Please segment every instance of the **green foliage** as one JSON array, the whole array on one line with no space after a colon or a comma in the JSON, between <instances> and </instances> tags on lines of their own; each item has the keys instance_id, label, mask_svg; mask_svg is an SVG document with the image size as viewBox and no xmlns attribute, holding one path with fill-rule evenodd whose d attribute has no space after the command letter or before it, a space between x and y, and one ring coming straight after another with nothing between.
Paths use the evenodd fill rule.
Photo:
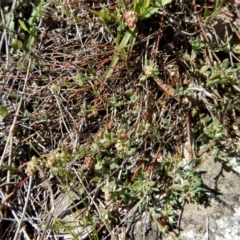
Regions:
<instances>
[{"instance_id":1,"label":"green foliage","mask_svg":"<svg viewBox=\"0 0 240 240\"><path fill-rule=\"evenodd\" d=\"M172 2L172 0L159 0L155 1L147 0L135 0L134 3L134 11L135 11L139 14L140 18L140 20L142 20L146 19L150 17L160 9L164 6Z\"/></svg>"},{"instance_id":2,"label":"green foliage","mask_svg":"<svg viewBox=\"0 0 240 240\"><path fill-rule=\"evenodd\" d=\"M24 35L24 41L20 40L17 39L17 35L16 35L12 38L16 40L12 42L12 47L16 50L23 50L27 52L31 52L31 48L32 49L37 37L38 31L38 27L37 25L40 20L44 17L43 9L43 5L45 1L46 0L35 0L32 5L33 7L31 14L29 18L25 20L18 19L18 22L21 29L25 32ZM16 4L16 11L23 11L20 9L24 9L25 5L26 4L30 4L24 1L18 1L18 4ZM14 26L13 22L14 20L12 18L12 24L10 24L12 30L14 30Z\"/></svg>"},{"instance_id":3,"label":"green foliage","mask_svg":"<svg viewBox=\"0 0 240 240\"><path fill-rule=\"evenodd\" d=\"M6 107L2 105L0 107L0 115L4 118L6 118L8 115L8 111L7 107Z\"/></svg>"},{"instance_id":4,"label":"green foliage","mask_svg":"<svg viewBox=\"0 0 240 240\"><path fill-rule=\"evenodd\" d=\"M109 34L112 35L109 25L113 23L117 23L117 36L115 39L116 46L115 47L115 55L112 60L106 72L105 77L108 78L110 77L112 73L114 68L117 64L120 59L127 60L132 50L134 44L138 35L138 26L137 22L146 19L150 17L161 8L167 4L171 2L171 0L164 0L154 1L146 0L148 1L142 0L135 0L133 6L133 11L126 12L126 7L124 1L120 1L121 9L116 8L115 12L112 13L106 8L104 6L100 12L94 10L90 10L93 14L97 15L104 24L105 27ZM135 17L130 14L138 13L135 16ZM129 22L128 18L134 19ZM129 28L126 30L127 23Z\"/></svg>"},{"instance_id":5,"label":"green foliage","mask_svg":"<svg viewBox=\"0 0 240 240\"><path fill-rule=\"evenodd\" d=\"M198 137L197 141L201 143L202 147L202 151L210 151L211 155L215 157L215 160L222 161L221 157L225 156L224 152L220 149L218 145L221 140L224 140L227 135L227 131L217 118L212 118L208 116L204 118L203 117L202 123L204 127L203 129L203 133Z\"/></svg>"},{"instance_id":6,"label":"green foliage","mask_svg":"<svg viewBox=\"0 0 240 240\"><path fill-rule=\"evenodd\" d=\"M164 75L159 71L161 63L163 68L176 65L179 75L163 76L164 83L174 88L179 96L184 97L191 107L186 110L191 112L194 120L190 126L196 138L196 147L209 152L217 161L226 161L225 154L219 144L229 136L221 121L231 111L240 111L240 101L238 95L240 91L239 77L240 73L240 65L228 59L208 64L203 59L210 52L209 45L201 40L198 29L192 36L190 32L199 26L191 28L186 38L191 46L190 58L186 58L181 53L172 48L168 56L160 56L168 41L168 31L183 28L178 33L184 34L184 25L191 25L190 21L178 25L171 22L171 11L166 14L167 26L161 30L164 36L157 49L157 42L162 36L156 31L154 37L158 35L159 39L150 38L148 49L139 56L132 51L138 38L140 44L147 39L143 25L147 19L154 20L160 9L172 0L134 0L129 6L122 0L113 8L103 4L101 11L91 10L112 39L106 44L95 41L85 56L75 56L77 47L78 37L66 34L71 41L56 47L53 36L42 41L47 45L53 45L48 49L55 60L51 63L45 62L40 66L32 58L39 34L38 24L45 18L47 11L43 9L46 1L37 0L32 3L32 10L27 18L17 18L10 12L6 19L11 19L9 25L0 26L8 31L11 39L10 46L23 56L24 61L17 61L16 68L19 72L20 85L24 75L29 69L30 74L23 101L24 108L19 112L18 121L23 125L24 132L31 133L30 140L24 135L22 139L17 138L20 130L16 128L14 143L28 144L30 160L26 165L25 172L28 176L35 174L36 178L41 170L48 176L50 175L52 183L67 193L72 183L79 183L77 192L81 200L81 207L86 213L79 213L76 218L82 220L75 224L87 227L92 226L94 232L102 225L109 227L119 223L117 214L113 210L116 206L128 211L130 206L136 206L139 213L147 212L162 232L169 234L168 225L176 224L177 214L176 209L185 201L197 201L203 195L201 179L195 163L201 163L202 159L196 158L186 165L178 147L182 148L182 141L186 136L179 133L181 123L186 122L185 115L179 117L175 111L186 114L184 103L173 98L168 98L161 87L150 81L145 81L149 78L158 79ZM89 18L80 19L79 14L69 10L73 5L53 0L48 4L59 4L62 15L70 18L67 23L60 18L62 25L66 24L71 29L76 24L76 32L88 23ZM128 74L121 83L123 74L119 74L119 79L108 79L120 61L131 64L137 59L145 59L134 70L134 79ZM230 36L225 43L213 43L211 51L218 51L239 53L239 45L229 46L232 38ZM112 44L110 52L115 48L108 68L96 70L101 67L88 62L88 56L93 62L95 49L97 49L96 58L103 62L106 55L109 59L109 52L104 52ZM78 236L73 231L74 226L69 226L60 219L55 219L51 227L52 230L66 229L76 240ZM220 12L223 1L215 1L215 8L211 12L207 7L205 12L206 24L211 22ZM15 164L4 164L0 167L14 178L22 173ZM65 71L64 67L69 65L54 57L55 53L78 67ZM2 118L12 117L6 105L0 105L0 114ZM191 90L195 91L198 87L205 90L204 98L194 96ZM21 11L28 2L27 0L18 1L14 11ZM51 75L51 70L60 66L62 75ZM11 101L19 100L19 93L12 92ZM51 137L50 142L44 141L49 126ZM16 89L16 81L9 78L11 89ZM39 94L50 92L49 96L36 100ZM217 94L220 88L229 88L222 94ZM79 138L86 130L91 136ZM172 147L170 151L164 146L170 143L177 148ZM74 207L77 213L80 208L75 207L75 200L70 198ZM57 150L52 150L52 144L56 140ZM87 43L82 43L80 53L83 48L88 48ZM29 67L25 61L31 58L32 63ZM36 87L37 92L31 94L31 89ZM166 225L159 224L161 219L166 221ZM47 75L39 80L39 73ZM155 154L158 147L163 153ZM159 51L156 55L152 54L154 49ZM28 108L28 100L34 109ZM40 129L34 130L36 125L40 125ZM98 239L96 231L93 238ZM53 25L59 25L58 19ZM107 87L114 81L113 87ZM53 129L59 122L58 129ZM166 23L164 16L161 21ZM20 87L16 92L22 92ZM34 100L32 105L32 95L34 95ZM176 124L177 130L172 126Z\"/></svg>"},{"instance_id":7,"label":"green foliage","mask_svg":"<svg viewBox=\"0 0 240 240\"><path fill-rule=\"evenodd\" d=\"M233 68L230 64L228 59L224 59L220 64L216 63L215 64L212 68L211 71L211 75L207 80L207 85L210 86L218 84L225 84L236 85L238 88L240 85L240 81L238 77L240 73L240 66L238 66L235 68Z\"/></svg>"},{"instance_id":8,"label":"green foliage","mask_svg":"<svg viewBox=\"0 0 240 240\"><path fill-rule=\"evenodd\" d=\"M84 72L77 72L74 78L74 81L81 87L89 86L90 85L90 81L95 80L93 79L97 79L96 78L93 72L89 69L88 69Z\"/></svg>"},{"instance_id":9,"label":"green foliage","mask_svg":"<svg viewBox=\"0 0 240 240\"><path fill-rule=\"evenodd\" d=\"M188 97L192 95L192 93L185 87L184 87L181 85L177 83L176 85L176 89L179 96Z\"/></svg>"},{"instance_id":10,"label":"green foliage","mask_svg":"<svg viewBox=\"0 0 240 240\"><path fill-rule=\"evenodd\" d=\"M205 18L206 16L205 23L208 23L221 13L221 8L224 2L224 0L216 0L215 2L215 6L212 12L210 12L206 7L204 14Z\"/></svg>"},{"instance_id":11,"label":"green foliage","mask_svg":"<svg viewBox=\"0 0 240 240\"><path fill-rule=\"evenodd\" d=\"M179 163L179 160L175 159L164 159L161 161L161 165L157 165L154 170L154 171L162 176L159 182L157 181L150 180L148 174L142 167L138 167L132 177L129 171L125 169L118 180L112 174L121 167L119 160L123 158L134 156L135 150L132 146L134 143L134 137L125 135L122 137L110 131L105 131L99 139L94 139L92 142L92 147L87 151L81 151L85 154L88 152L91 156L95 156L95 161L92 161L94 174L93 181L102 182L107 175L108 183L102 187L106 200L114 203L121 201L125 204L134 201L141 201L140 209L144 209L147 207L150 195L154 193L154 195L158 194L160 185L162 180L161 179L164 179L165 185L164 190L166 194L164 198L166 212L172 212L175 206L182 203L182 201L186 198L191 201L196 201L202 195L201 181L198 175L198 172L192 169L184 170L180 167L173 171ZM173 224L174 222L174 218L171 219L171 213L168 217L169 221ZM113 150L115 146L117 151Z\"/></svg>"},{"instance_id":12,"label":"green foliage","mask_svg":"<svg viewBox=\"0 0 240 240\"><path fill-rule=\"evenodd\" d=\"M67 173L64 168L68 162L72 160L73 158L67 149L62 148L60 152L59 151L55 151L51 152L48 156L43 157L43 156L39 157L33 156L31 160L28 162L26 170L25 169L26 174L30 175L35 173L38 169L38 167L48 168L55 172L55 174L57 173L61 175L66 176L66 172ZM34 149L35 149L33 145L31 143L31 147ZM40 153L36 150L35 150L38 154L40 156ZM68 173L67 176L69 176Z\"/></svg>"},{"instance_id":13,"label":"green foliage","mask_svg":"<svg viewBox=\"0 0 240 240\"><path fill-rule=\"evenodd\" d=\"M190 41L191 47L192 45L191 56L191 60L197 59L196 58L198 53L202 52L205 48L205 46L206 48L205 43L204 44L198 36L196 38Z\"/></svg>"},{"instance_id":14,"label":"green foliage","mask_svg":"<svg viewBox=\"0 0 240 240\"><path fill-rule=\"evenodd\" d=\"M143 81L147 80L147 78L151 77L155 79L158 78L159 74L158 70L158 66L154 63L151 61L146 61L144 68L144 75L140 76L140 80Z\"/></svg>"},{"instance_id":15,"label":"green foliage","mask_svg":"<svg viewBox=\"0 0 240 240\"><path fill-rule=\"evenodd\" d=\"M180 159L170 158L162 159L161 164L157 164L154 169L153 175L160 176L157 181L151 180L146 170L141 166L137 167L133 174L126 166L121 170L121 174L117 177L114 173L119 171L122 167L123 159L129 159L135 156L136 150L134 146L138 139L138 135L134 136L128 133L128 129L125 125L121 125L116 131L106 130L97 138L90 138L90 144L84 146L80 146L76 150L74 154L70 154L66 148L59 151L54 151L46 156L38 158L34 156L28 164L26 171L27 174L33 174L38 170L37 166L43 169L48 169L58 178L62 185L66 185L74 179L74 175L64 168L70 162L80 158L84 159L85 164L83 169L79 171L80 178L86 178L92 183L107 183L100 187L106 201L114 205L121 201L123 205L135 202L139 202L138 209L140 212L147 210L153 218L165 217L169 224L175 224L175 217L174 208L180 204L185 199L192 201L196 201L200 197L202 192L200 179L197 172L191 168L185 170L181 168ZM154 196L159 195L161 191L165 191L162 200L156 200L156 202L164 202L164 207L163 212L159 213L155 211L154 205L148 206L152 200L150 196ZM109 209L101 210L101 218L111 223L116 220ZM162 231L167 232L167 228L163 228ZM162 184L164 180L164 189ZM145 126L143 131L146 131ZM151 128L147 127L148 131Z\"/></svg>"}]
</instances>

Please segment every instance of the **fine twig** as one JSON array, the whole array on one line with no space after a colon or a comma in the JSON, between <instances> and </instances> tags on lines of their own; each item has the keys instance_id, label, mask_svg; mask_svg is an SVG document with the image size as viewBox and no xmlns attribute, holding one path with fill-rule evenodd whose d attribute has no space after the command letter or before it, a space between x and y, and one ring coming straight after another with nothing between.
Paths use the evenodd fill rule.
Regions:
<instances>
[{"instance_id":1,"label":"fine twig","mask_svg":"<svg viewBox=\"0 0 240 240\"><path fill-rule=\"evenodd\" d=\"M18 222L18 226L13 240L15 240L19 239L19 232L22 226L23 220L25 216L29 201L30 193L31 193L32 183L32 175L31 177L30 175L29 180L27 195L25 200L25 204L22 212L21 218Z\"/></svg>"},{"instance_id":2,"label":"fine twig","mask_svg":"<svg viewBox=\"0 0 240 240\"><path fill-rule=\"evenodd\" d=\"M6 154L8 150L8 148L11 153L12 151L12 140L14 133L14 129L16 125L19 114L21 109L24 96L25 95L22 94L20 98L16 112L10 129L9 132L9 133L5 146L4 150L1 157L0 164L0 170L2 165L2 164L4 160ZM30 72L30 68L32 61L33 60L29 59L28 64L27 71L23 87L22 92L22 93L24 93L27 85L27 83L29 76ZM8 161L9 167L12 161L10 153L9 159L9 163ZM9 172L8 177L8 182L10 179ZM18 70L18 74L20 73Z\"/></svg>"}]
</instances>

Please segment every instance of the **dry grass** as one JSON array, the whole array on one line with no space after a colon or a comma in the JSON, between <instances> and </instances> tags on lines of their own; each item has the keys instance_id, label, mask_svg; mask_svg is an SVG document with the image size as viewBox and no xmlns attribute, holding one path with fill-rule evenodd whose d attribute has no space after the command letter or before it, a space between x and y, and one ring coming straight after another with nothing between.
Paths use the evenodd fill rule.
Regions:
<instances>
[{"instance_id":1,"label":"dry grass","mask_svg":"<svg viewBox=\"0 0 240 240\"><path fill-rule=\"evenodd\" d=\"M203 10L214 12L214 4L210 1L205 3L205 8L199 1L175 1L158 11L154 16L139 23L139 33L135 44L127 59L119 61L110 78L104 78L107 68L117 52L114 44L117 28L116 24L109 24L111 35L106 31L103 23L90 13L89 9L101 10L102 1L80 1L56 0L41 3L40 17L36 18L37 30L30 51L26 47L31 37L28 33L19 27L18 20L29 19L34 9L33 4L27 2L14 8L15 2L5 5L15 9L14 22L5 11L6 7L1 10L1 40L0 44L1 54L0 87L2 116L7 108L7 113L1 121L0 148L1 153L0 188L2 219L0 225L1 239L79 239L88 237L92 239L128 239L128 231L147 211L163 233L166 224L177 229L177 209L183 201L196 201L200 195L199 191L191 195L191 186L198 181L197 167L200 162L199 150L201 146L206 145L205 138L198 139L205 131L204 119L218 117L224 134L225 143L219 138L206 150L210 151L223 144L231 147L231 153L236 146L226 144L233 136L238 137L239 93L238 79L231 82L219 83L209 86L207 81L210 77L215 62L221 63L226 57L233 69L239 68L239 54L232 51L232 46L239 43L239 5L228 2L223 5L225 13L218 13L229 23L227 35L222 36L214 26L214 20L205 21ZM158 78L149 78L145 81L140 81L140 76L143 72L146 60L150 60L157 64L159 73ZM194 58L191 43L198 37L204 45L197 50ZM119 5L118 1L103 2L111 12ZM185 190L177 189L181 185L175 181L178 177L189 182ZM191 161L194 163L190 172L185 168ZM21 41L24 47L16 46L15 40ZM233 38L223 45L231 34Z\"/></svg>"}]
</instances>

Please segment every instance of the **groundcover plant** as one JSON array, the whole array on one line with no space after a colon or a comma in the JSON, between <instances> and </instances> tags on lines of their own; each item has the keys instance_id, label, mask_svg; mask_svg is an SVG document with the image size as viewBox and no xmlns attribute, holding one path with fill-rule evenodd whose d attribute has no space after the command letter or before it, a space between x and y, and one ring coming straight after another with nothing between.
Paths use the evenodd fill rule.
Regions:
<instances>
[{"instance_id":1,"label":"groundcover plant","mask_svg":"<svg viewBox=\"0 0 240 240\"><path fill-rule=\"evenodd\" d=\"M107 1L64 0L0 1L0 48L1 52L0 67L0 152L0 193L1 205L0 239L132 239L133 229L139 222L145 226L134 233L150 240L149 229L155 227L159 232L159 239L164 236L180 240L180 216L185 202L199 202L204 194L199 168L205 159L201 156L204 152L214 157L216 161L225 162L230 160L236 146L231 141L240 136L238 129L239 120L240 64L239 56L240 52L239 35L240 20L239 1L213 1L163 0Z\"/></svg>"}]
</instances>

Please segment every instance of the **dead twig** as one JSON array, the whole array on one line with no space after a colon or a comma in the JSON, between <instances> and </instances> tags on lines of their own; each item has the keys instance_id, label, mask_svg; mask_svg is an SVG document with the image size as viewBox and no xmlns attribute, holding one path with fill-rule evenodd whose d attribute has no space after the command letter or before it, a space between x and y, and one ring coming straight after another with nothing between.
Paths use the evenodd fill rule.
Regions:
<instances>
[{"instance_id":1,"label":"dead twig","mask_svg":"<svg viewBox=\"0 0 240 240\"><path fill-rule=\"evenodd\" d=\"M180 102L180 98L176 96L176 90L168 84L164 83L163 82L162 80L158 79L154 79L155 81L162 90L164 90L164 92L170 96L175 98L178 102Z\"/></svg>"},{"instance_id":2,"label":"dead twig","mask_svg":"<svg viewBox=\"0 0 240 240\"><path fill-rule=\"evenodd\" d=\"M22 213L21 219L18 222L18 227L15 233L14 240L20 239L19 238L19 232L22 226L22 223L25 216L28 205L30 195L31 191L32 183L32 176L30 176L29 181L27 196L26 195L25 203Z\"/></svg>"}]
</instances>

